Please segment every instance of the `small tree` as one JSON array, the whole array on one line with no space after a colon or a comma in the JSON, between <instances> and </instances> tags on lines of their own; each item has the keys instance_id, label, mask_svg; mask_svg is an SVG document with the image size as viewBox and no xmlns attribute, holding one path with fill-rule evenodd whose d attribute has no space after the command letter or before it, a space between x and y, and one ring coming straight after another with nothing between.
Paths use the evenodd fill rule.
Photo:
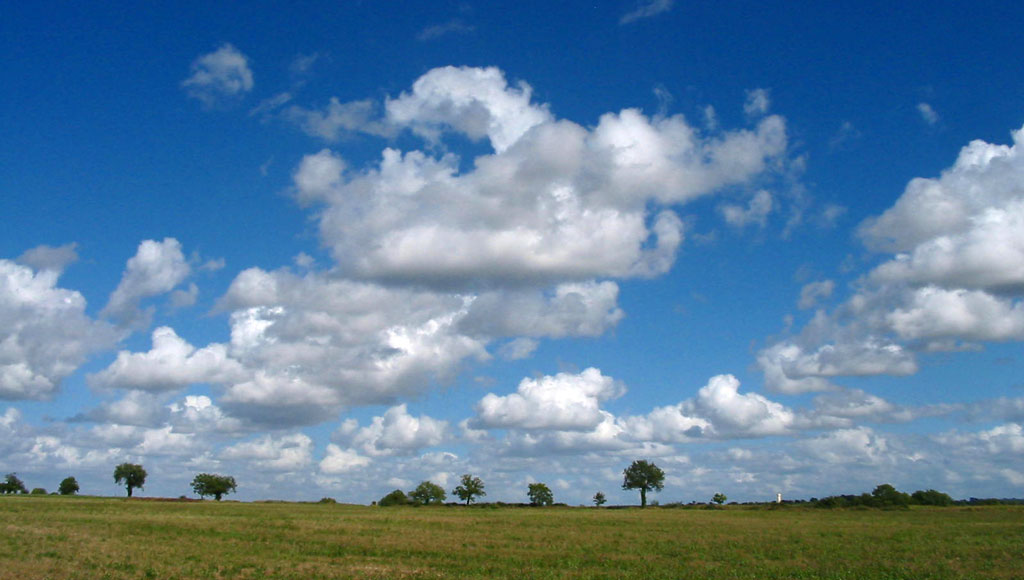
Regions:
<instances>
[{"instance_id":1,"label":"small tree","mask_svg":"<svg viewBox=\"0 0 1024 580\"><path fill-rule=\"evenodd\" d=\"M61 495L75 495L80 489L79 484L75 478L69 476L60 482L58 490Z\"/></svg>"},{"instance_id":2,"label":"small tree","mask_svg":"<svg viewBox=\"0 0 1024 580\"><path fill-rule=\"evenodd\" d=\"M719 492L715 494L712 498L713 502L720 506L728 499L726 495Z\"/></svg>"},{"instance_id":3,"label":"small tree","mask_svg":"<svg viewBox=\"0 0 1024 580\"><path fill-rule=\"evenodd\" d=\"M115 468L113 475L116 484L125 484L127 491L127 496L132 497L134 488L144 489L144 485L147 473L141 465L136 464L122 463Z\"/></svg>"},{"instance_id":4,"label":"small tree","mask_svg":"<svg viewBox=\"0 0 1024 580\"><path fill-rule=\"evenodd\" d=\"M32 495L46 495L47 493L48 492L44 489L46 488L36 487L38 488L33 488L31 492L29 493Z\"/></svg>"},{"instance_id":5,"label":"small tree","mask_svg":"<svg viewBox=\"0 0 1024 580\"><path fill-rule=\"evenodd\" d=\"M540 506L549 506L553 504L553 494L546 484L542 483L531 483L528 487L528 495L531 505Z\"/></svg>"},{"instance_id":6,"label":"small tree","mask_svg":"<svg viewBox=\"0 0 1024 580\"><path fill-rule=\"evenodd\" d=\"M6 474L4 482L0 484L0 493L6 494L29 493L23 482L17 476L14 472Z\"/></svg>"},{"instance_id":7,"label":"small tree","mask_svg":"<svg viewBox=\"0 0 1024 580\"><path fill-rule=\"evenodd\" d=\"M418 485L416 489L409 493L409 497L416 502L424 505L428 505L432 502L439 503L443 502L446 498L446 493L442 487L429 481L423 481Z\"/></svg>"},{"instance_id":8,"label":"small tree","mask_svg":"<svg viewBox=\"0 0 1024 580\"><path fill-rule=\"evenodd\" d=\"M194 492L202 498L206 496L214 496L216 501L220 501L222 496L230 493L236 491L237 486L233 477L229 476L224 476L216 474L203 473L195 476L191 484Z\"/></svg>"},{"instance_id":9,"label":"small tree","mask_svg":"<svg viewBox=\"0 0 1024 580\"><path fill-rule=\"evenodd\" d=\"M596 507L600 507L607 502L605 495L602 491L597 491L594 496L592 500Z\"/></svg>"},{"instance_id":10,"label":"small tree","mask_svg":"<svg viewBox=\"0 0 1024 580\"><path fill-rule=\"evenodd\" d=\"M384 496L377 504L384 507L402 505L406 505L409 503L409 499L403 491L397 489Z\"/></svg>"},{"instance_id":11,"label":"small tree","mask_svg":"<svg viewBox=\"0 0 1024 580\"><path fill-rule=\"evenodd\" d=\"M464 474L461 478L461 484L454 489L452 493L464 501L468 505L478 496L485 496L484 484L478 477L474 477L469 474Z\"/></svg>"},{"instance_id":12,"label":"small tree","mask_svg":"<svg viewBox=\"0 0 1024 580\"><path fill-rule=\"evenodd\" d=\"M621 488L625 490L639 489L641 494L641 508L646 507L647 503L646 498L647 491L661 491L664 486L664 480L665 476L664 472L653 463L645 460L635 460L628 468L624 470L624 481Z\"/></svg>"}]
</instances>

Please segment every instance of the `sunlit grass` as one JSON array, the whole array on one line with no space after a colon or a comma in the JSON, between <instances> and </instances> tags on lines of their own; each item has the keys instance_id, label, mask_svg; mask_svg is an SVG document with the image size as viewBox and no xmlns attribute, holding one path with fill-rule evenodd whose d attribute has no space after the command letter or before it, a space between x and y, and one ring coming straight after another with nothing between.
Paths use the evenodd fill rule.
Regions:
<instances>
[{"instance_id":1,"label":"sunlit grass","mask_svg":"<svg viewBox=\"0 0 1024 580\"><path fill-rule=\"evenodd\" d=\"M322 504L249 504L213 501L184 503L97 498L27 497L0 497L0 579L47 578L404 578L466 577L567 578L619 577L642 578L914 578L1024 578L1024 508L1003 506L979 508L919 508L893 511L792 509L756 510L733 508L714 510L665 509L513 508L383 508Z\"/></svg>"}]
</instances>

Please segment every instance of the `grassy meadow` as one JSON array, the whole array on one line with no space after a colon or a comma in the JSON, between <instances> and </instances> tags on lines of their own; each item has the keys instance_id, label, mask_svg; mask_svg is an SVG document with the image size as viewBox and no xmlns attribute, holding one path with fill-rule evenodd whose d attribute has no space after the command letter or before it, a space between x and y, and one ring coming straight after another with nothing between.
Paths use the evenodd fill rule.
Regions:
<instances>
[{"instance_id":1,"label":"grassy meadow","mask_svg":"<svg viewBox=\"0 0 1024 580\"><path fill-rule=\"evenodd\" d=\"M656 508L638 509L462 507L386 508L330 504L189 502L46 496L0 496L0 580L95 578L123 579L246 578L599 578L804 578L841 579L1024 578L1024 506L1014 506L894 510L752 509L736 506L713 510Z\"/></svg>"}]
</instances>

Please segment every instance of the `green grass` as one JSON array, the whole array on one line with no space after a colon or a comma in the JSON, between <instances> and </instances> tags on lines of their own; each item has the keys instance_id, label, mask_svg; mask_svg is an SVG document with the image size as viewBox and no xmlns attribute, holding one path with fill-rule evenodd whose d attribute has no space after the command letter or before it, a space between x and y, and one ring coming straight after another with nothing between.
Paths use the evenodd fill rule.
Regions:
<instances>
[{"instance_id":1,"label":"green grass","mask_svg":"<svg viewBox=\"0 0 1024 580\"><path fill-rule=\"evenodd\" d=\"M895 511L794 509L762 510L731 508L717 510L548 508L380 508L324 504L173 502L75 497L18 497L0 497L0 579L141 578L513 578L753 578L864 579L1024 578L1024 507L922 508Z\"/></svg>"}]
</instances>

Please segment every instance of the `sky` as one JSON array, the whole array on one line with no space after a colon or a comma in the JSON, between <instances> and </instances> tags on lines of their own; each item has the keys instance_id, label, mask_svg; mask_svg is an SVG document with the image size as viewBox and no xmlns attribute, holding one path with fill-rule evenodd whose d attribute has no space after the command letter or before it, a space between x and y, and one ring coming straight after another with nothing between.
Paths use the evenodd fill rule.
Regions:
<instances>
[{"instance_id":1,"label":"sky","mask_svg":"<svg viewBox=\"0 0 1024 580\"><path fill-rule=\"evenodd\" d=\"M141 463L149 474L142 496L187 496L196 473L230 474L238 481L237 499L370 501L428 479L451 491L465 472L483 479L489 501L524 502L529 483L546 482L558 502L586 505L599 490L614 504L637 503L637 492L621 490L623 469L638 458L655 462L667 475L659 502L708 501L718 491L739 502L860 493L886 482L906 491L934 488L958 497L1024 497L1024 53L1017 50L1024 9L1004 3L831 3L620 1L598 2L382 2L194 3L137 6L39 2L10 4L0 12L0 473L15 472L29 486L50 489L74 475L87 495L120 495L111 474L119 462Z\"/></svg>"}]
</instances>

